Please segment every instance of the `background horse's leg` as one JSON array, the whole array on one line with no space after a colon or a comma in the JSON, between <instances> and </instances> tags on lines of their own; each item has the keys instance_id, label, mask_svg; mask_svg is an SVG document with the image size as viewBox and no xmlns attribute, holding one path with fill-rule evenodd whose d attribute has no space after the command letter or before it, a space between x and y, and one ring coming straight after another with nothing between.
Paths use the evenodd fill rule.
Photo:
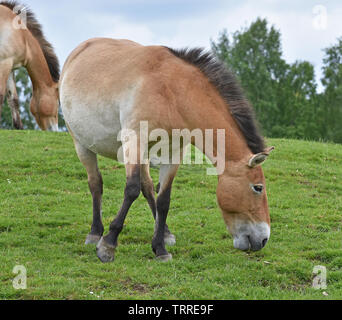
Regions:
<instances>
[{"instance_id":1,"label":"background horse's leg","mask_svg":"<svg viewBox=\"0 0 342 320\"><path fill-rule=\"evenodd\" d=\"M107 236L103 237L100 241L97 246L97 255L102 262L110 262L114 260L114 253L117 243L118 237L122 230L128 212L130 208L133 203L139 196L141 191L140 176L140 165L138 164L133 165L129 164L126 167L126 175L127 179L125 191L123 204L116 217L110 226L110 230Z\"/></svg>"},{"instance_id":2,"label":"background horse's leg","mask_svg":"<svg viewBox=\"0 0 342 320\"><path fill-rule=\"evenodd\" d=\"M171 253L170 255L165 248L164 235L166 224L167 217L169 210L172 185L174 179L178 170L179 165L161 165L160 172L160 189L158 194L157 203L157 216L156 220L155 231L152 243L152 248L158 259L162 261L168 261L172 259Z\"/></svg>"},{"instance_id":3,"label":"background horse's leg","mask_svg":"<svg viewBox=\"0 0 342 320\"><path fill-rule=\"evenodd\" d=\"M2 108L5 98L7 83L7 81L11 72L13 64L12 63L10 60L5 60L0 62L0 127L1 125L1 120Z\"/></svg>"},{"instance_id":4,"label":"background horse's leg","mask_svg":"<svg viewBox=\"0 0 342 320\"><path fill-rule=\"evenodd\" d=\"M2 118L1 117L2 113L2 109L4 101L4 92L2 90L2 85L0 82L0 129L1 127L1 122Z\"/></svg>"},{"instance_id":5,"label":"background horse's leg","mask_svg":"<svg viewBox=\"0 0 342 320\"><path fill-rule=\"evenodd\" d=\"M141 184L142 192L148 203L150 207L153 214L154 219L156 219L156 211L157 213L156 202L154 192L154 187L152 179L150 175L149 166L150 165L142 165L141 168ZM168 245L172 246L176 244L176 238L169 230L168 226L166 225L165 224L164 241L166 245Z\"/></svg>"},{"instance_id":6,"label":"background horse's leg","mask_svg":"<svg viewBox=\"0 0 342 320\"><path fill-rule=\"evenodd\" d=\"M103 186L103 182L101 174L98 167L97 158L96 154L80 145L76 140L74 140L76 151L80 160L86 169L87 171L89 188L92 195L93 201L93 221L90 234L87 236L85 244L97 244L103 235L104 229L102 221L102 213L101 206L102 202Z\"/></svg>"},{"instance_id":7,"label":"background horse's leg","mask_svg":"<svg viewBox=\"0 0 342 320\"><path fill-rule=\"evenodd\" d=\"M8 79L7 84L7 100L12 112L12 119L13 127L18 130L23 130L23 126L20 118L19 105L19 101L16 87L15 78L14 72L11 72Z\"/></svg>"}]
</instances>

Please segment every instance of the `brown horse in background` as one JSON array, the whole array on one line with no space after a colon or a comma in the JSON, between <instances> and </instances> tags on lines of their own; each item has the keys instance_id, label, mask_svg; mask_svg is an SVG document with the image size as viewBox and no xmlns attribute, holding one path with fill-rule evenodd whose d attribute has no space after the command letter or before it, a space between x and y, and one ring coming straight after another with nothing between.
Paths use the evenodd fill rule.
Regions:
<instances>
[{"instance_id":1,"label":"brown horse in background","mask_svg":"<svg viewBox=\"0 0 342 320\"><path fill-rule=\"evenodd\" d=\"M12 112L13 127L17 129L23 129L19 111L19 102L15 80L14 70L21 67L25 67L31 79L33 87L33 95L31 100L30 109L36 120L39 127L43 130L58 131L58 112L59 102L58 95L59 63L57 58L51 45L45 38L42 31L42 28L31 11L15 2L9 2L5 1L0 3L0 124L2 107L6 96Z\"/></svg>"},{"instance_id":2,"label":"brown horse in background","mask_svg":"<svg viewBox=\"0 0 342 320\"><path fill-rule=\"evenodd\" d=\"M122 130L127 130L139 137L142 121L148 122L149 130L162 129L170 135L176 129L201 130L213 129L214 133L220 129L224 129L224 170L218 173L217 199L228 229L233 236L235 249L260 251L270 239L270 219L267 200L265 178L261 166L274 148L266 149L263 139L257 129L253 112L232 74L210 54L198 49L177 51L169 48L157 46L143 46L127 40L99 39L87 40L72 52L64 66L60 82L60 98L62 110L69 130L73 138L78 156L87 170L89 186L93 199L93 225L85 243L97 243L97 254L102 262L114 261L114 253L128 210L142 192L149 204L156 221L152 248L158 259L168 262L171 258L164 244L175 244L175 236L171 234L166 223L170 204L171 188L180 163L161 163L158 196L156 201L148 163L141 161L141 156L151 149L152 145L141 140L129 139L119 143L118 138ZM101 204L103 185L97 162L97 153L116 160L124 143L123 153L127 179L123 204L110 228L108 235L103 237L104 228L102 222ZM215 158L222 157L217 148L218 133L213 135L213 154L205 146L201 149L215 165ZM178 149L172 149L172 153L180 153Z\"/></svg>"}]
</instances>

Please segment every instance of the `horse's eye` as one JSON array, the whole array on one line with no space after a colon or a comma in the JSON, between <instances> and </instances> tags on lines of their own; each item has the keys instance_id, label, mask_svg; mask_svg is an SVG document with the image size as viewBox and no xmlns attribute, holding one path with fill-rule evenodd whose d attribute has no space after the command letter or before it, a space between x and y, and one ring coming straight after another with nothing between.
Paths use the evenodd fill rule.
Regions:
<instances>
[{"instance_id":1,"label":"horse's eye","mask_svg":"<svg viewBox=\"0 0 342 320\"><path fill-rule=\"evenodd\" d=\"M253 185L252 188L253 191L258 194L261 194L263 191L264 186L261 184L256 184L258 185Z\"/></svg>"}]
</instances>

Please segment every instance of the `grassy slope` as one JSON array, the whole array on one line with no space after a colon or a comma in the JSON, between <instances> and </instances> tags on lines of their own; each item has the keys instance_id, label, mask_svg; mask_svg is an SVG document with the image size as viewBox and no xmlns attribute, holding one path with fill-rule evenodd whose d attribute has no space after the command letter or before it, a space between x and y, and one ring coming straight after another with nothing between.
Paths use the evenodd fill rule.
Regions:
<instances>
[{"instance_id":1,"label":"grassy slope","mask_svg":"<svg viewBox=\"0 0 342 320\"><path fill-rule=\"evenodd\" d=\"M70 135L49 133L0 131L0 298L13 299L243 299L342 299L342 216L342 186L340 181L342 176L342 146L337 145L285 140L269 140L277 148L264 167L268 183L269 202L272 219L272 233L271 240L265 249L258 253L246 253L235 250L227 233L216 203L216 178L207 176L203 167L182 166L174 186L172 206L169 218L170 229L177 235L177 245L169 249L175 258L171 263L163 264L155 261L150 245L153 232L152 216L144 199L140 197L131 210L120 238L115 263L101 264L95 254L94 247L82 245L90 228L91 218L91 199L88 189L85 171L76 157ZM125 178L123 167L113 161L101 158L100 163L105 185L104 204L104 222L106 231L121 203ZM312 270L315 265L327 266L328 273L328 298L321 291L312 289ZM12 288L12 268L18 264L26 266L28 273L28 290L16 291ZM153 178L157 178L157 171L153 169Z\"/></svg>"}]
</instances>

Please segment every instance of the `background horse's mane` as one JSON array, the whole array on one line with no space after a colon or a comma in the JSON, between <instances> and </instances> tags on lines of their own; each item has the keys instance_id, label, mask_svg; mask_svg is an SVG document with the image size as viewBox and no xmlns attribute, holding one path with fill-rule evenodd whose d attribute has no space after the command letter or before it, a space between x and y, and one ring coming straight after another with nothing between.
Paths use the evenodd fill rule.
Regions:
<instances>
[{"instance_id":1,"label":"background horse's mane","mask_svg":"<svg viewBox=\"0 0 342 320\"><path fill-rule=\"evenodd\" d=\"M216 88L227 104L230 112L237 123L244 136L251 151L256 154L264 151L265 147L265 142L259 131L258 126L255 119L255 115L254 111L245 97L241 87L232 72L230 72L224 63L220 61L211 53L202 48L197 48L191 49L187 48L176 50L171 48L167 48L172 54L188 63L193 65L200 69L203 73Z\"/></svg>"},{"instance_id":2,"label":"background horse's mane","mask_svg":"<svg viewBox=\"0 0 342 320\"><path fill-rule=\"evenodd\" d=\"M39 43L49 68L50 73L52 78L55 82L59 82L60 72L60 68L58 59L51 44L47 41L43 33L41 24L37 20L33 12L24 5L20 4L15 1L1 1L0 4L12 10L17 6L21 11L26 13L27 21L26 20L28 30L29 30Z\"/></svg>"}]
</instances>

